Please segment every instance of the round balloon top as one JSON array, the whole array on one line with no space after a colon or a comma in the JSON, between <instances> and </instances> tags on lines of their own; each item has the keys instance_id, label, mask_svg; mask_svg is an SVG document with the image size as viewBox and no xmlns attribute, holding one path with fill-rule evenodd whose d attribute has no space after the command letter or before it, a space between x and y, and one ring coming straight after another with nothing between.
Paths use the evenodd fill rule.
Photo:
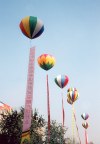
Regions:
<instances>
[{"instance_id":1,"label":"round balloon top","mask_svg":"<svg viewBox=\"0 0 100 144\"><path fill-rule=\"evenodd\" d=\"M74 102L78 99L79 95L78 91L70 91L67 93L67 97L73 102Z\"/></svg>"},{"instance_id":2,"label":"round balloon top","mask_svg":"<svg viewBox=\"0 0 100 144\"><path fill-rule=\"evenodd\" d=\"M69 80L68 76L64 75L58 75L55 79L55 83L61 88L63 88L67 85Z\"/></svg>"},{"instance_id":3,"label":"round balloon top","mask_svg":"<svg viewBox=\"0 0 100 144\"><path fill-rule=\"evenodd\" d=\"M28 17L23 18L20 23L19 26L23 34L27 37L31 39L37 38L38 37L42 34L44 30L44 26L42 21L38 19L36 18L38 17L30 16L26 16Z\"/></svg>"},{"instance_id":4,"label":"round balloon top","mask_svg":"<svg viewBox=\"0 0 100 144\"><path fill-rule=\"evenodd\" d=\"M87 120L89 117L90 116L86 113L84 113L80 116L85 120Z\"/></svg>"},{"instance_id":5,"label":"round balloon top","mask_svg":"<svg viewBox=\"0 0 100 144\"><path fill-rule=\"evenodd\" d=\"M81 124L83 125L82 126L86 129L88 128L88 124L89 123L85 122Z\"/></svg>"},{"instance_id":6,"label":"round balloon top","mask_svg":"<svg viewBox=\"0 0 100 144\"><path fill-rule=\"evenodd\" d=\"M73 91L77 91L77 89L72 87L70 88L68 88L67 92Z\"/></svg>"},{"instance_id":7,"label":"round balloon top","mask_svg":"<svg viewBox=\"0 0 100 144\"><path fill-rule=\"evenodd\" d=\"M50 69L54 66L55 62L55 58L51 55L47 54L43 54L37 58L39 59L37 60L39 65L42 69L46 70L46 71Z\"/></svg>"}]
</instances>

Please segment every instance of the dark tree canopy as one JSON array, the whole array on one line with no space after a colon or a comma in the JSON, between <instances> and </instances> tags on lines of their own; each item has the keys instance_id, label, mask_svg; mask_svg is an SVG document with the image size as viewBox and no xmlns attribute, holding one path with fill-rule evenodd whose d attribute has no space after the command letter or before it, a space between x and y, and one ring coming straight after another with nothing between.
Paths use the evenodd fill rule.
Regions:
<instances>
[{"instance_id":1,"label":"dark tree canopy","mask_svg":"<svg viewBox=\"0 0 100 144\"><path fill-rule=\"evenodd\" d=\"M21 140L22 128L23 120L24 110L22 107L19 112L17 111L16 110L11 112L12 113L1 114L0 128L0 144L20 144ZM39 115L37 110L35 108L34 113L32 116L32 121L30 131L31 140L31 144L47 144L48 134L47 122L45 120L42 116L43 115ZM62 127L63 126L55 121L51 121L50 130L50 144L65 144L65 140L64 135L65 134L67 129ZM67 144L71 144L73 143L69 143ZM25 144L27 144L26 142Z\"/></svg>"}]
</instances>

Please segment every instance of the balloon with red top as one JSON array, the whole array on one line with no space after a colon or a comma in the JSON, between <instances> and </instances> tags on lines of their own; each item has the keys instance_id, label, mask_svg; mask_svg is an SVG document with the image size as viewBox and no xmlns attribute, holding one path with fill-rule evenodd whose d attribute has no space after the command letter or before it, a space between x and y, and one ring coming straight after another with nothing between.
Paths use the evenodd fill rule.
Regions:
<instances>
[{"instance_id":1,"label":"balloon with red top","mask_svg":"<svg viewBox=\"0 0 100 144\"><path fill-rule=\"evenodd\" d=\"M55 59L52 55L46 54L41 54L43 55L39 56L37 60L40 67L45 70L47 71L51 69L55 64Z\"/></svg>"}]
</instances>

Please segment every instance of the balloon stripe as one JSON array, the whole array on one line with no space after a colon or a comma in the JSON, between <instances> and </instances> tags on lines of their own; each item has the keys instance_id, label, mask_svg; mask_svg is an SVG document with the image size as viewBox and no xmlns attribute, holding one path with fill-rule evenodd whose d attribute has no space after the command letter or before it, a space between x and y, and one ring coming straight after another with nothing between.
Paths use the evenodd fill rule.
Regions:
<instances>
[{"instance_id":1,"label":"balloon stripe","mask_svg":"<svg viewBox=\"0 0 100 144\"><path fill-rule=\"evenodd\" d=\"M28 35L28 38L29 36L31 39L30 29L29 21L29 17L25 17L27 18L22 19L23 26L25 30Z\"/></svg>"},{"instance_id":2,"label":"balloon stripe","mask_svg":"<svg viewBox=\"0 0 100 144\"><path fill-rule=\"evenodd\" d=\"M30 16L29 23L30 26L30 30L31 38L33 34L37 23L37 18L35 17Z\"/></svg>"},{"instance_id":3,"label":"balloon stripe","mask_svg":"<svg viewBox=\"0 0 100 144\"><path fill-rule=\"evenodd\" d=\"M41 30L33 37L35 38L40 36L44 30L44 26L42 26Z\"/></svg>"},{"instance_id":4,"label":"balloon stripe","mask_svg":"<svg viewBox=\"0 0 100 144\"><path fill-rule=\"evenodd\" d=\"M27 36L29 39L30 37L28 35L28 34L23 26L23 23L21 21L20 25L19 25L21 30L23 34Z\"/></svg>"},{"instance_id":5,"label":"balloon stripe","mask_svg":"<svg viewBox=\"0 0 100 144\"><path fill-rule=\"evenodd\" d=\"M65 78L64 86L66 86L69 80L69 79L66 75Z\"/></svg>"},{"instance_id":6,"label":"balloon stripe","mask_svg":"<svg viewBox=\"0 0 100 144\"><path fill-rule=\"evenodd\" d=\"M57 75L57 80L60 87L61 88L62 88L61 81L61 75L59 75L58 77Z\"/></svg>"},{"instance_id":7,"label":"balloon stripe","mask_svg":"<svg viewBox=\"0 0 100 144\"><path fill-rule=\"evenodd\" d=\"M74 102L75 96L75 92L72 92L72 99Z\"/></svg>"},{"instance_id":8,"label":"balloon stripe","mask_svg":"<svg viewBox=\"0 0 100 144\"><path fill-rule=\"evenodd\" d=\"M64 83L66 80L64 75L62 75L61 78L61 82L62 88L65 86Z\"/></svg>"},{"instance_id":9,"label":"balloon stripe","mask_svg":"<svg viewBox=\"0 0 100 144\"><path fill-rule=\"evenodd\" d=\"M40 20L39 19L34 30L34 34L33 32L32 36L33 37L40 31L43 26L43 22Z\"/></svg>"},{"instance_id":10,"label":"balloon stripe","mask_svg":"<svg viewBox=\"0 0 100 144\"><path fill-rule=\"evenodd\" d=\"M55 78L55 81L57 85L61 88L57 80L57 78Z\"/></svg>"}]
</instances>

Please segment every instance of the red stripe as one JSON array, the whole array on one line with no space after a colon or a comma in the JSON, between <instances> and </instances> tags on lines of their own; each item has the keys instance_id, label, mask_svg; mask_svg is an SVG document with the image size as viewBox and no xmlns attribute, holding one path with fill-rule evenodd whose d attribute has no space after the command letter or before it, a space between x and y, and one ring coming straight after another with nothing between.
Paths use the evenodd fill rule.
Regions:
<instances>
[{"instance_id":1,"label":"red stripe","mask_svg":"<svg viewBox=\"0 0 100 144\"><path fill-rule=\"evenodd\" d=\"M66 76L65 75L66 80L65 78L64 86L66 86L69 81L69 78Z\"/></svg>"},{"instance_id":2,"label":"red stripe","mask_svg":"<svg viewBox=\"0 0 100 144\"><path fill-rule=\"evenodd\" d=\"M62 98L62 111L63 123L63 127L64 127L65 115L63 102L63 96Z\"/></svg>"},{"instance_id":3,"label":"red stripe","mask_svg":"<svg viewBox=\"0 0 100 144\"><path fill-rule=\"evenodd\" d=\"M29 38L30 38L25 29L23 25L22 21L21 21L19 26L23 34Z\"/></svg>"},{"instance_id":4,"label":"red stripe","mask_svg":"<svg viewBox=\"0 0 100 144\"><path fill-rule=\"evenodd\" d=\"M48 74L47 76L47 105L48 117L48 144L50 143L50 108L49 95L49 89L48 78Z\"/></svg>"},{"instance_id":5,"label":"red stripe","mask_svg":"<svg viewBox=\"0 0 100 144\"><path fill-rule=\"evenodd\" d=\"M86 144L88 144L87 133L85 129L85 140Z\"/></svg>"}]
</instances>

